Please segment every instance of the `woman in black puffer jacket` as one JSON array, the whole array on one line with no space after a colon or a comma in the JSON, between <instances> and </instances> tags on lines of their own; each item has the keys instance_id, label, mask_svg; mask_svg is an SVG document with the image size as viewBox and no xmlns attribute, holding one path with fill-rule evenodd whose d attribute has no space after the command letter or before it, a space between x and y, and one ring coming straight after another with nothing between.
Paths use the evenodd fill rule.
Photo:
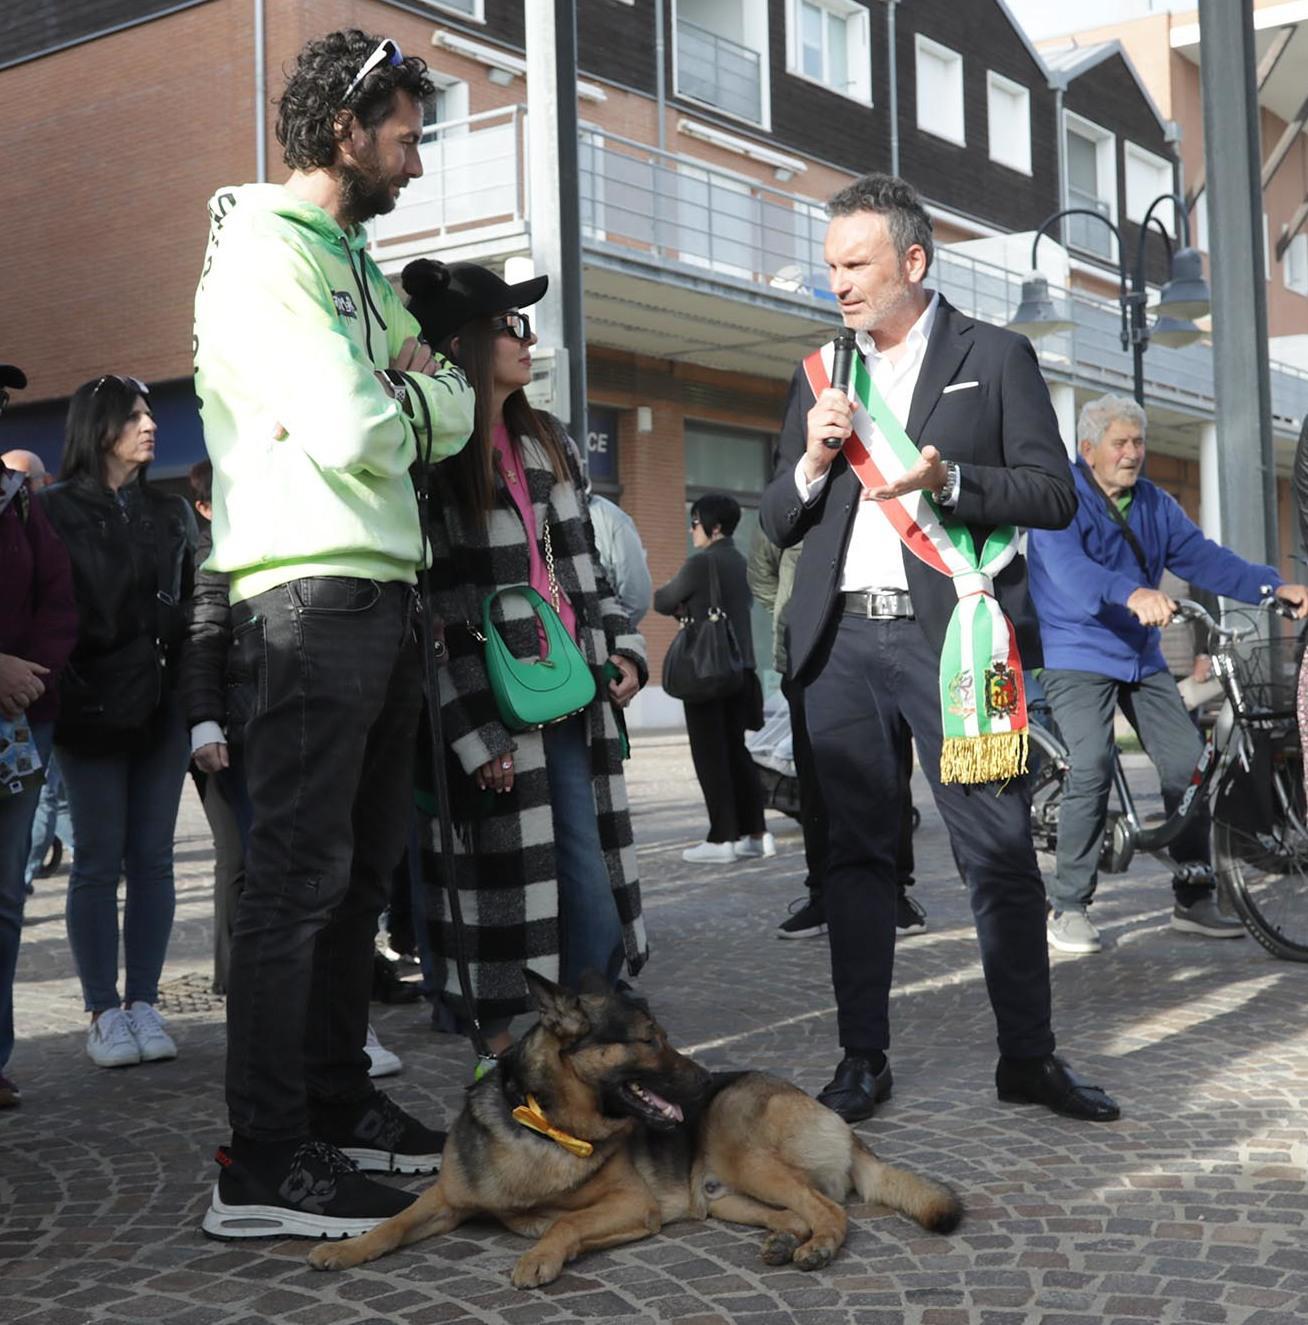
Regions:
<instances>
[{"instance_id":1,"label":"woman in black puffer jacket","mask_svg":"<svg viewBox=\"0 0 1308 1325\"><path fill-rule=\"evenodd\" d=\"M184 603L193 588L195 525L186 502L151 487L144 474L154 456L156 429L146 386L130 378L108 375L79 387L70 403L61 480L41 498L70 555L79 620L78 639L62 680L55 744L73 812L74 852L67 907L68 934L92 1021L86 1050L97 1066L112 1067L177 1056L154 1005L172 924L174 905L173 834L190 748L174 680L185 629ZM124 935L126 982L123 1000L118 995L118 881L126 874Z\"/></svg>"}]
</instances>

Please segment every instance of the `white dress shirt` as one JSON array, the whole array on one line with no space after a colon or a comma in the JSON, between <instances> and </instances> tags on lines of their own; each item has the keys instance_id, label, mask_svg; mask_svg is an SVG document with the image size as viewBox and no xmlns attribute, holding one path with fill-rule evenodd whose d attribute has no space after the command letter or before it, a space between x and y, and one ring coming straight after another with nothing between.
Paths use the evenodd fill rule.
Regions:
<instances>
[{"instance_id":1,"label":"white dress shirt","mask_svg":"<svg viewBox=\"0 0 1308 1325\"><path fill-rule=\"evenodd\" d=\"M845 592L879 589L907 590L902 541L878 503L860 499L846 552L840 587ZM906 422L938 306L939 294L933 292L927 306L894 355L880 352L869 334L858 331L856 343L875 386L902 427ZM806 505L817 499L829 478L830 470L810 484L805 477L803 456L794 471L798 492Z\"/></svg>"}]
</instances>

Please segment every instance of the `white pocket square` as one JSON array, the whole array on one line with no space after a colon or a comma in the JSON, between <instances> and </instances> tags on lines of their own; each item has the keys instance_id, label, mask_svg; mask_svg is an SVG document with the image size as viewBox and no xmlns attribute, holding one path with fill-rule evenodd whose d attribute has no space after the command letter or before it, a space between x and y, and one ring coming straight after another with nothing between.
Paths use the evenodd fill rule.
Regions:
<instances>
[{"instance_id":1,"label":"white pocket square","mask_svg":"<svg viewBox=\"0 0 1308 1325\"><path fill-rule=\"evenodd\" d=\"M946 394L957 391L979 387L979 380L968 381L953 383L943 388L942 394Z\"/></svg>"}]
</instances>

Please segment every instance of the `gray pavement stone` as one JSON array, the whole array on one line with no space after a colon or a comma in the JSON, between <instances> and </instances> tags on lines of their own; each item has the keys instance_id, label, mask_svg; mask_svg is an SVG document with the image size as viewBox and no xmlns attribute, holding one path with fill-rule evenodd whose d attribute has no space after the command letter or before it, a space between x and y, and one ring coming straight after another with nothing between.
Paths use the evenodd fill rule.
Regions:
<instances>
[{"instance_id":1,"label":"gray pavement stone","mask_svg":"<svg viewBox=\"0 0 1308 1325\"><path fill-rule=\"evenodd\" d=\"M993 1091L994 1033L967 905L942 828L918 777L917 896L928 911L929 932L899 945L892 1009L896 1095L860 1132L887 1159L950 1181L966 1198L969 1216L956 1235L936 1239L877 1206L851 1206L849 1240L834 1264L815 1275L761 1264L759 1231L722 1224L672 1226L653 1240L586 1256L546 1291L513 1291L507 1275L526 1244L493 1225L471 1225L343 1276L315 1274L304 1265L305 1243L217 1245L197 1233L213 1175L212 1147L224 1138L222 1001L209 991L212 856L203 819L188 790L178 828L178 912L162 993L181 1056L176 1062L111 1073L95 1069L84 1055L85 1017L62 926L64 875L40 882L29 907L17 985L18 1048L10 1069L24 1089L24 1107L0 1114L0 1314L20 1325L169 1320L186 1325L243 1325L279 1319L307 1325L486 1325L584 1321L605 1325L1078 1325L1118 1320L1207 1325L1285 1325L1308 1318L1308 1197L1305 1193L1308 967L1278 962L1249 940L1213 945L1169 930L1167 872L1148 860L1102 883L1095 914L1109 942L1098 957L1052 959L1059 1044L1077 1070L1110 1088L1125 1108L1121 1123L1095 1128L996 1101ZM703 816L684 741L637 737L629 777L653 958L639 982L675 1039L709 1067L763 1066L812 1091L823 1086L838 1055L825 943L774 941L774 928L802 887L803 861L793 824L774 817L780 855L722 871L683 864L679 850L702 836ZM375 1027L406 1067L387 1087L404 1106L435 1123L453 1118L472 1064L462 1041L430 1032L420 1007L374 1007ZM1131 776L1152 796L1147 772L1134 760Z\"/></svg>"}]
</instances>

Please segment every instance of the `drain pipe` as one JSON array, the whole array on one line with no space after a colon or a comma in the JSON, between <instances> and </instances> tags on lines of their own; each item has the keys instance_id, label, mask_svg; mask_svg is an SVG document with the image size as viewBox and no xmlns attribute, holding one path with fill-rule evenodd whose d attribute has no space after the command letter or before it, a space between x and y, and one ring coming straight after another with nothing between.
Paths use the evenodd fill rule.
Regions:
<instances>
[{"instance_id":1,"label":"drain pipe","mask_svg":"<svg viewBox=\"0 0 1308 1325\"><path fill-rule=\"evenodd\" d=\"M254 112L256 143L256 180L260 183L267 182L267 159L266 140L267 134L266 109L265 26L265 0L254 0L254 93L255 101Z\"/></svg>"},{"instance_id":2,"label":"drain pipe","mask_svg":"<svg viewBox=\"0 0 1308 1325\"><path fill-rule=\"evenodd\" d=\"M666 99L665 78L665 33L664 0L654 0L656 88L657 145L661 152L666 150L665 108Z\"/></svg>"},{"instance_id":3,"label":"drain pipe","mask_svg":"<svg viewBox=\"0 0 1308 1325\"><path fill-rule=\"evenodd\" d=\"M888 89L890 125L890 173L895 176L900 174L899 159L900 154L897 79L896 10L899 0L887 0L887 23L889 52L888 75L889 84Z\"/></svg>"}]
</instances>

